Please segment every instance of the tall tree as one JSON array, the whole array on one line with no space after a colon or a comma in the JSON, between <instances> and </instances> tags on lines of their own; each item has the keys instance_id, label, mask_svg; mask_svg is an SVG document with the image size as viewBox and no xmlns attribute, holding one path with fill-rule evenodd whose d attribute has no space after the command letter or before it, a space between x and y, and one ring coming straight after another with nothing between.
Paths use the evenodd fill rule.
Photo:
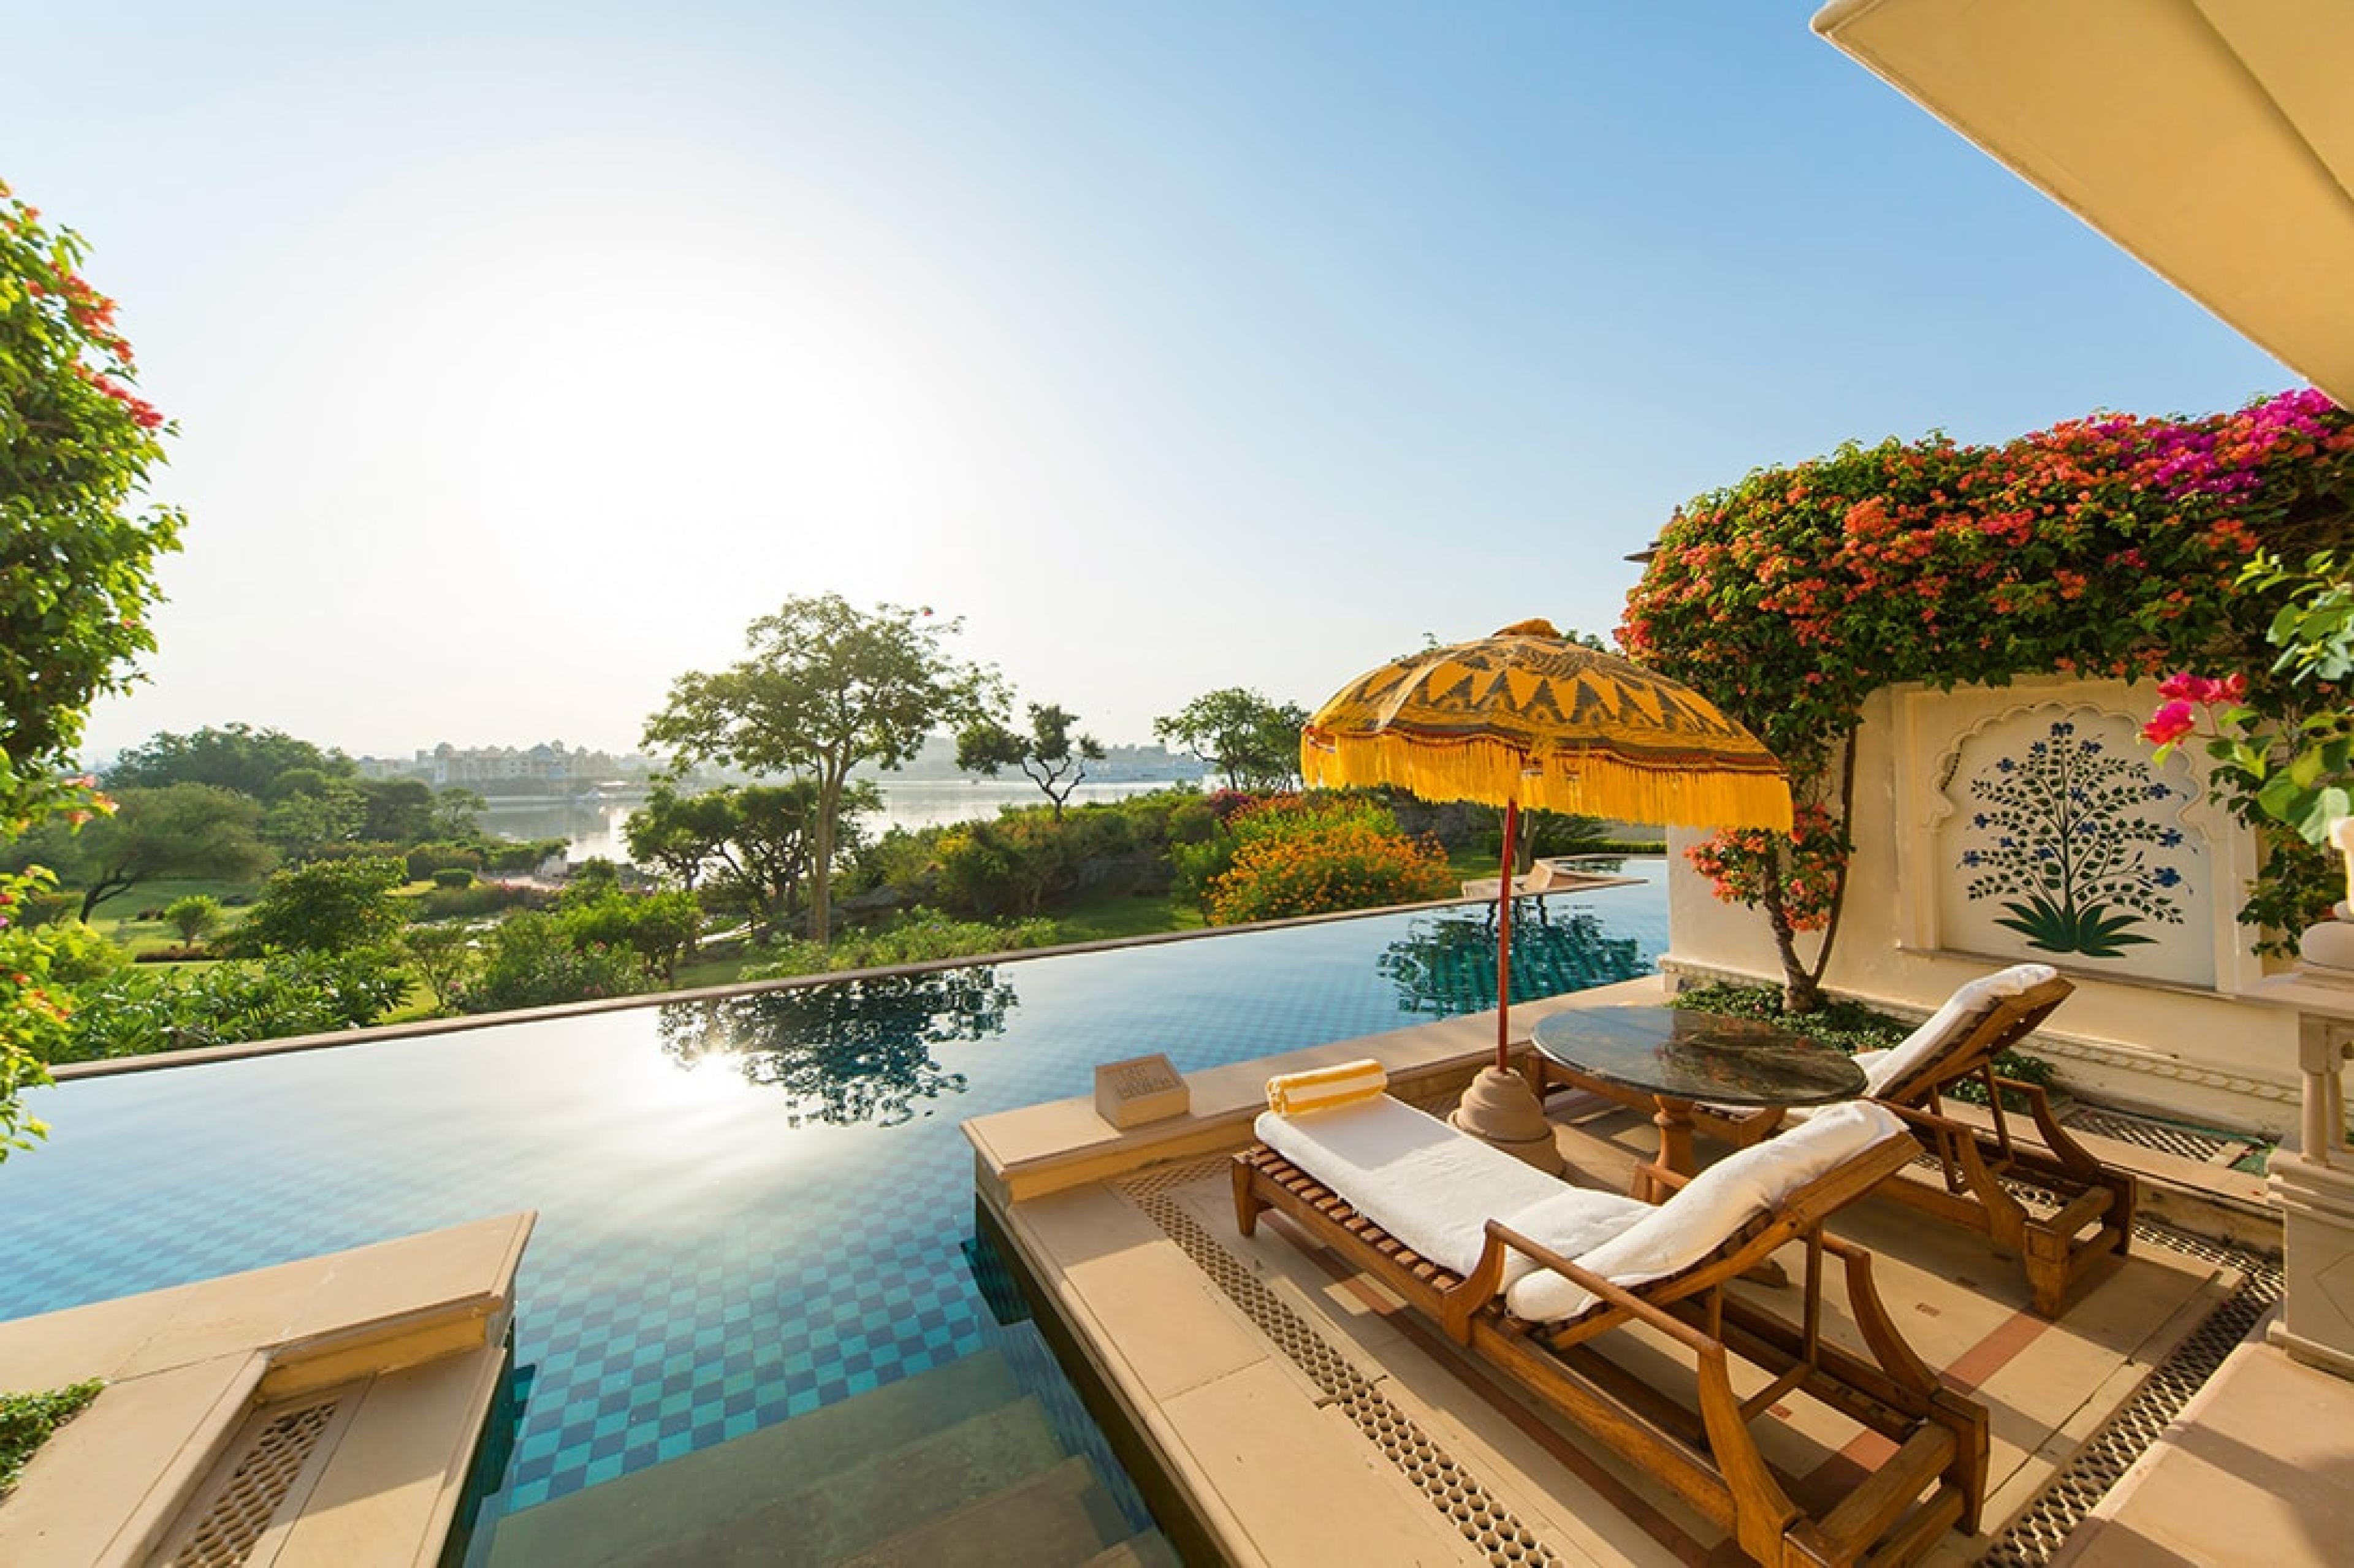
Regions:
<instances>
[{"instance_id":1,"label":"tall tree","mask_svg":"<svg viewBox=\"0 0 2354 1568\"><path fill-rule=\"evenodd\" d=\"M951 658L940 646L940 639L960 629L960 620L933 621L929 611L884 604L862 612L835 594L789 599L777 613L752 621L748 632L748 658L721 672L690 672L674 681L666 706L646 723L644 743L672 749L681 761L728 762L758 772L801 776L813 781L818 792L810 872L811 938L822 945L830 942L830 882L850 769L864 761L893 768L914 754L932 727L960 726L991 705L998 686L992 671Z\"/></svg>"},{"instance_id":2,"label":"tall tree","mask_svg":"<svg viewBox=\"0 0 2354 1568\"><path fill-rule=\"evenodd\" d=\"M1296 704L1274 704L1252 688L1230 687L1204 694L1174 715L1157 717L1153 724L1155 736L1193 754L1221 774L1228 789L1262 789L1288 788L1298 778L1300 735L1310 715Z\"/></svg>"},{"instance_id":3,"label":"tall tree","mask_svg":"<svg viewBox=\"0 0 2354 1568\"><path fill-rule=\"evenodd\" d=\"M689 891L706 877L740 894L760 925L767 927L791 911L812 869L819 804L816 781L804 779L781 785L729 787L684 797L665 783L650 791L647 805L630 816L623 829L634 860L656 866ZM857 816L881 809L881 793L870 783L854 780L843 791L841 829L835 842L837 855L855 851Z\"/></svg>"},{"instance_id":4,"label":"tall tree","mask_svg":"<svg viewBox=\"0 0 2354 1568\"><path fill-rule=\"evenodd\" d=\"M257 801L228 790L193 783L119 791L113 813L94 816L76 830L56 821L43 824L10 851L11 860L32 860L56 869L64 884L82 889L80 917L86 922L101 904L142 885L171 876L239 881L261 875L276 858L257 835L262 810Z\"/></svg>"},{"instance_id":5,"label":"tall tree","mask_svg":"<svg viewBox=\"0 0 2354 1568\"><path fill-rule=\"evenodd\" d=\"M185 782L201 783L245 793L267 803L277 800L305 777L303 769L330 778L350 778L355 767L348 758L278 730L235 723L221 726L207 726L185 735L164 731L122 752L105 774L109 787L154 787Z\"/></svg>"},{"instance_id":6,"label":"tall tree","mask_svg":"<svg viewBox=\"0 0 2354 1568\"><path fill-rule=\"evenodd\" d=\"M1092 736L1069 733L1078 719L1057 705L1032 704L1027 708L1031 726L1027 735L1013 731L991 715L974 721L958 736L957 763L960 768L996 777L1004 767L1017 767L1041 789L1052 804L1055 821L1061 821L1067 799L1086 776L1085 762L1103 760L1106 752Z\"/></svg>"},{"instance_id":7,"label":"tall tree","mask_svg":"<svg viewBox=\"0 0 2354 1568\"><path fill-rule=\"evenodd\" d=\"M362 857L313 863L274 874L249 914L231 934L235 947L249 954L272 950L338 953L393 942L404 924L405 915L394 892L406 879L403 863L389 857Z\"/></svg>"}]
</instances>

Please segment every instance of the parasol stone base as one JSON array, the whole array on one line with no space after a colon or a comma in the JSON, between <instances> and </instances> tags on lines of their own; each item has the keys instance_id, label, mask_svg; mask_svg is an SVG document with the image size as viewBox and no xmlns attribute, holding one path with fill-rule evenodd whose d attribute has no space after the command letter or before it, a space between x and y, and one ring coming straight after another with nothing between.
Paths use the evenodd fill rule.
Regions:
<instances>
[{"instance_id":1,"label":"parasol stone base","mask_svg":"<svg viewBox=\"0 0 2354 1568\"><path fill-rule=\"evenodd\" d=\"M1450 1125L1550 1174L1561 1175L1566 1167L1556 1145L1552 1126L1534 1090L1522 1074L1491 1065L1480 1070L1448 1118Z\"/></svg>"}]
</instances>

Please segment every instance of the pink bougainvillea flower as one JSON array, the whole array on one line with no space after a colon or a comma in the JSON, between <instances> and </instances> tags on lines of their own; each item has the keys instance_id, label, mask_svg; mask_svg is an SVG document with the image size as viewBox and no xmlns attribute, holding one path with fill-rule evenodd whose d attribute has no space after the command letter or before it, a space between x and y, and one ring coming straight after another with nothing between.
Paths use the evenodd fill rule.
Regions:
<instances>
[{"instance_id":1,"label":"pink bougainvillea flower","mask_svg":"<svg viewBox=\"0 0 2354 1568\"><path fill-rule=\"evenodd\" d=\"M2142 737L2155 745L2167 745L2178 740L2191 732L2195 726L2194 709L2190 700L2178 699L2165 703L2141 729Z\"/></svg>"}]
</instances>

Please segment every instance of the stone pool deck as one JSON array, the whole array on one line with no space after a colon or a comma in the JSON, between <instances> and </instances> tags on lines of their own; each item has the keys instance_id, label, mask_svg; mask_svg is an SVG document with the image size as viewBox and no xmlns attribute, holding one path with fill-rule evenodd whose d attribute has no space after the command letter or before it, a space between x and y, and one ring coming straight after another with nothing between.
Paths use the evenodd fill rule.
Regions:
<instances>
[{"instance_id":1,"label":"stone pool deck","mask_svg":"<svg viewBox=\"0 0 2354 1568\"><path fill-rule=\"evenodd\" d=\"M1490 1013L1190 1075L1191 1115L1119 1135L1081 1101L1031 1107L970 1122L980 1190L1062 1331L1203 1532L1194 1544L1235 1563L1710 1563L1740 1558L1709 1522L1461 1355L1430 1325L1272 1214L1250 1241L1236 1233L1225 1155L1247 1141L1267 1074L1371 1054L1384 1060L1402 1097L1446 1105L1493 1044ZM1948 1383L1988 1404L1993 1418L1993 1472L1983 1533L1945 1538L1927 1562L2043 1562L2056 1546L2100 1564L2195 1562L2210 1467L2265 1504L2235 1510L2231 1561L2327 1562L2317 1543L2340 1540L2345 1455L2301 1486L2244 1457L2285 1376L2314 1413L2294 1442L2334 1452L2354 1413L2354 1383L2302 1381L2259 1345L2244 1346L2064 1547L2051 1536L2043 1494L2098 1434L2185 1342L2236 1323L2246 1280L2232 1250L2263 1231L2256 1183L2242 1173L2117 1147L2099 1150L2137 1165L2173 1224L2221 1237L2226 1245L2146 1243L2055 1323L2032 1315L2020 1274L1974 1237L1874 1200L1844 1213L1833 1229L1877 1253L1880 1289L1913 1345ZM1794 1400L1759 1423L1771 1457L1802 1493L1843 1490L1872 1443ZM1555 1100L1556 1138L1578 1181L1619 1191L1654 1138L1647 1121L1609 1107L1582 1116ZM1644 980L1514 1010L1523 1024L1559 1008L1660 1001L1660 981ZM1835 1287L1826 1302L1833 1337L1853 1336ZM1746 1287L1772 1305L1796 1294Z\"/></svg>"}]
</instances>

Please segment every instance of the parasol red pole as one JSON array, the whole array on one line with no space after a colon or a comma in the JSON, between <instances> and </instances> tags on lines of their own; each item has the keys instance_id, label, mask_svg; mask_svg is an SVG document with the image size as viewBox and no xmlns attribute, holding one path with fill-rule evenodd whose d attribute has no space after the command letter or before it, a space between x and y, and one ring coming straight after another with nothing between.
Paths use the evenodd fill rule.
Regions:
<instances>
[{"instance_id":1,"label":"parasol red pole","mask_svg":"<svg viewBox=\"0 0 2354 1568\"><path fill-rule=\"evenodd\" d=\"M1508 799L1505 808L1502 841L1502 859L1498 922L1498 1070L1510 1072L1510 1044L1509 1008L1511 986L1510 956L1513 885L1515 869L1518 807L1516 799Z\"/></svg>"}]
</instances>

